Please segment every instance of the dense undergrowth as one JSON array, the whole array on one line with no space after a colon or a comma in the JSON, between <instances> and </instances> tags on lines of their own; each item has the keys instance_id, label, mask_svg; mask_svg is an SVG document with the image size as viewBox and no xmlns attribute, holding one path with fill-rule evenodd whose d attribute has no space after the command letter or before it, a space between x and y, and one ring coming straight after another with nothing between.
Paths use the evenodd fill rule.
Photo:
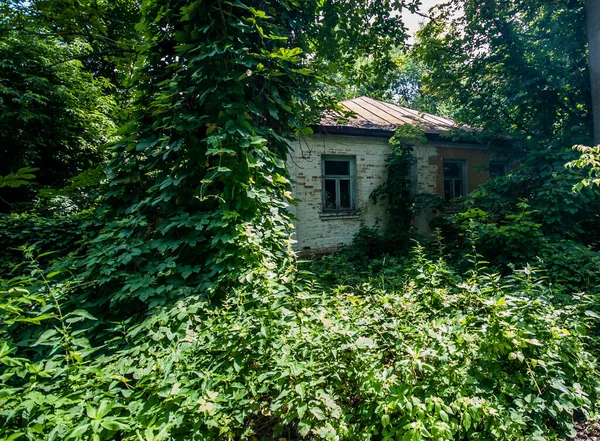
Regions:
<instances>
[{"instance_id":1,"label":"dense undergrowth","mask_svg":"<svg viewBox=\"0 0 600 441\"><path fill-rule=\"evenodd\" d=\"M542 102L521 101L525 114L556 115L529 123L532 132L547 134L539 145L526 141L531 157L509 176L480 188L465 211L445 220L437 252L410 245L405 234L416 207L400 196L410 192L404 174L410 166L411 130L392 139L397 157L390 160L391 182L375 193L396 211L394 242L366 231L355 249L308 264L311 272L296 269L290 247L287 201L291 198L285 163L290 135L310 133L306 125L332 103L323 88L338 68L346 70L361 57L381 54L384 62L389 48L401 44L405 37L400 17L391 11L416 6L415 1L354 2L351 15L346 1L122 1L117 8L77 6L76 16L88 9L90 20L73 20L73 8L47 2L15 2L2 9L15 31L68 30L79 36L79 22L101 30L124 26L114 39L101 37L127 56L100 52L105 63L93 72L112 72L125 112L118 142L105 151L70 151L80 138L88 113L76 112L60 134L53 118L42 118L51 136L24 144L21 130L6 132L36 162L20 166L48 166L35 151L69 162L71 172L47 184L43 198L66 197L56 214L29 203L0 218L0 440L217 440L224 439L523 440L562 439L574 434L573 422L596 417L599 390L598 189L571 190L582 176L565 172L564 163L576 158L562 153L576 141L545 143L558 134L580 128L588 101L572 102L570 111L546 94L533 93ZM32 78L29 63L7 63L9 77ZM8 115L20 124L30 121L29 98ZM89 155L110 158L109 167L73 160ZM0 184L17 189L20 174L11 168ZM48 69L84 69L84 65L40 61ZM97 45L85 40L52 42L61 51L69 44ZM573 96L572 83L560 78L561 95ZM580 76L577 60L588 60L582 43L573 71ZM55 189L76 171L77 175L63 191ZM111 131L89 141L98 147ZM132 89L122 84L125 64ZM82 96L80 86L67 95ZM12 34L11 47L22 43ZM130 42L145 43L129 51ZM38 37L57 38L53 31Z\"/></svg>"},{"instance_id":2,"label":"dense undergrowth","mask_svg":"<svg viewBox=\"0 0 600 441\"><path fill-rule=\"evenodd\" d=\"M593 330L597 320L598 300L582 293L569 305L558 307L553 303L553 288L530 267L504 275L494 274L472 259L470 268L460 275L452 266L417 246L409 257L373 260L372 274L339 286L326 269L333 261L338 274L358 273L354 262L343 254L311 263L321 276L302 271L288 273L285 279L256 277L217 304L195 294L150 310L144 316L116 321L72 302L86 281L39 267L32 255L24 275L1 281L0 439L149 440L266 439L535 440L563 438L573 434L573 420L593 416L600 391Z\"/></svg>"}]
</instances>

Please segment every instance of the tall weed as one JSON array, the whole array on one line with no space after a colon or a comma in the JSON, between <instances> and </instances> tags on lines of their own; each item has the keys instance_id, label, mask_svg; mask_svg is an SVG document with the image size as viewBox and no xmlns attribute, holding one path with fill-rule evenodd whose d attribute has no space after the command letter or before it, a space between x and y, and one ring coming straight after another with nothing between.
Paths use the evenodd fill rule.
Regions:
<instances>
[{"instance_id":1,"label":"tall weed","mask_svg":"<svg viewBox=\"0 0 600 441\"><path fill-rule=\"evenodd\" d=\"M478 264L464 276L457 275L444 261L428 259L420 247L405 272L365 281L354 287L325 288L306 276L285 282L256 277L215 306L201 292L152 309L142 321L107 321L69 303L70 294L77 284L33 267L30 276L2 282L1 296L0 415L0 439L146 440L283 439L471 440L480 439L511 440L556 439L574 434L573 422L576 415L594 415L599 389L597 362L589 351L586 326L595 322L594 313L585 314L585 301L576 306L553 307L549 286L529 268L504 276L488 274Z\"/></svg>"}]
</instances>

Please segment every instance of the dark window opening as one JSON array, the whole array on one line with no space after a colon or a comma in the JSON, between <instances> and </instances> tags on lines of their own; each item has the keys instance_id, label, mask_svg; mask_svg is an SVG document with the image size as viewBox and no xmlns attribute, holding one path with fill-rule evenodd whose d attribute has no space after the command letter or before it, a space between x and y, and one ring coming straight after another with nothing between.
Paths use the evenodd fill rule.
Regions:
<instances>
[{"instance_id":1,"label":"dark window opening","mask_svg":"<svg viewBox=\"0 0 600 441\"><path fill-rule=\"evenodd\" d=\"M496 162L491 162L489 165L489 172L491 177L497 177L506 176L507 174L507 165L506 163Z\"/></svg>"},{"instance_id":2,"label":"dark window opening","mask_svg":"<svg viewBox=\"0 0 600 441\"><path fill-rule=\"evenodd\" d=\"M449 201L458 197L464 196L466 193L466 180L465 173L466 165L465 161L459 160L445 160L443 166L444 190L444 200Z\"/></svg>"},{"instance_id":3,"label":"dark window opening","mask_svg":"<svg viewBox=\"0 0 600 441\"><path fill-rule=\"evenodd\" d=\"M350 211L356 209L355 196L355 159L350 157L336 158L324 157L322 162L323 176L323 211Z\"/></svg>"}]
</instances>

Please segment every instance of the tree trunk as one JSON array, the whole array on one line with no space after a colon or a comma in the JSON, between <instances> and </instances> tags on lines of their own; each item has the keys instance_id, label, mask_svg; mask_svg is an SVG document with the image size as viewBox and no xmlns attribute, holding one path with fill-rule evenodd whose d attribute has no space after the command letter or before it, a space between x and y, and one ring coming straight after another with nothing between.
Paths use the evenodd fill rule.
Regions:
<instances>
[{"instance_id":1,"label":"tree trunk","mask_svg":"<svg viewBox=\"0 0 600 441\"><path fill-rule=\"evenodd\" d=\"M592 106L594 133L594 140L595 144L600 144L600 0L586 0L587 31L589 52L589 58L591 81Z\"/></svg>"}]
</instances>

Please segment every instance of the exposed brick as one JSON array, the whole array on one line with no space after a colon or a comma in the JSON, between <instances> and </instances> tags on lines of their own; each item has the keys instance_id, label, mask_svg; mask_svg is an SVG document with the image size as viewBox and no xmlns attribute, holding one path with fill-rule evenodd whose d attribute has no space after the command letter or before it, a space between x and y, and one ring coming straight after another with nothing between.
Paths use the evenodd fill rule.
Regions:
<instances>
[{"instance_id":1,"label":"exposed brick","mask_svg":"<svg viewBox=\"0 0 600 441\"><path fill-rule=\"evenodd\" d=\"M386 211L382 203L374 204L369 197L378 186L384 183L387 176L386 161L390 151L387 139L352 136L346 136L318 134L304 138L301 143L291 146L290 158L288 166L293 184L293 196L300 200L299 205L290 209L298 219L295 226L296 250L320 252L324 250L333 250L342 245L349 245L362 224L371 227L384 226L386 221ZM417 162L417 186L419 192L443 195L443 177L442 166L444 158L463 159L467 161L468 171L468 188L470 192L490 178L486 168L494 153L467 145L442 143L428 143L415 147L413 152ZM336 155L355 156L357 169L357 195L360 215L354 218L326 218L321 216L321 155ZM414 223L421 233L428 233L428 223L434 215L430 212L424 212Z\"/></svg>"}]
</instances>

